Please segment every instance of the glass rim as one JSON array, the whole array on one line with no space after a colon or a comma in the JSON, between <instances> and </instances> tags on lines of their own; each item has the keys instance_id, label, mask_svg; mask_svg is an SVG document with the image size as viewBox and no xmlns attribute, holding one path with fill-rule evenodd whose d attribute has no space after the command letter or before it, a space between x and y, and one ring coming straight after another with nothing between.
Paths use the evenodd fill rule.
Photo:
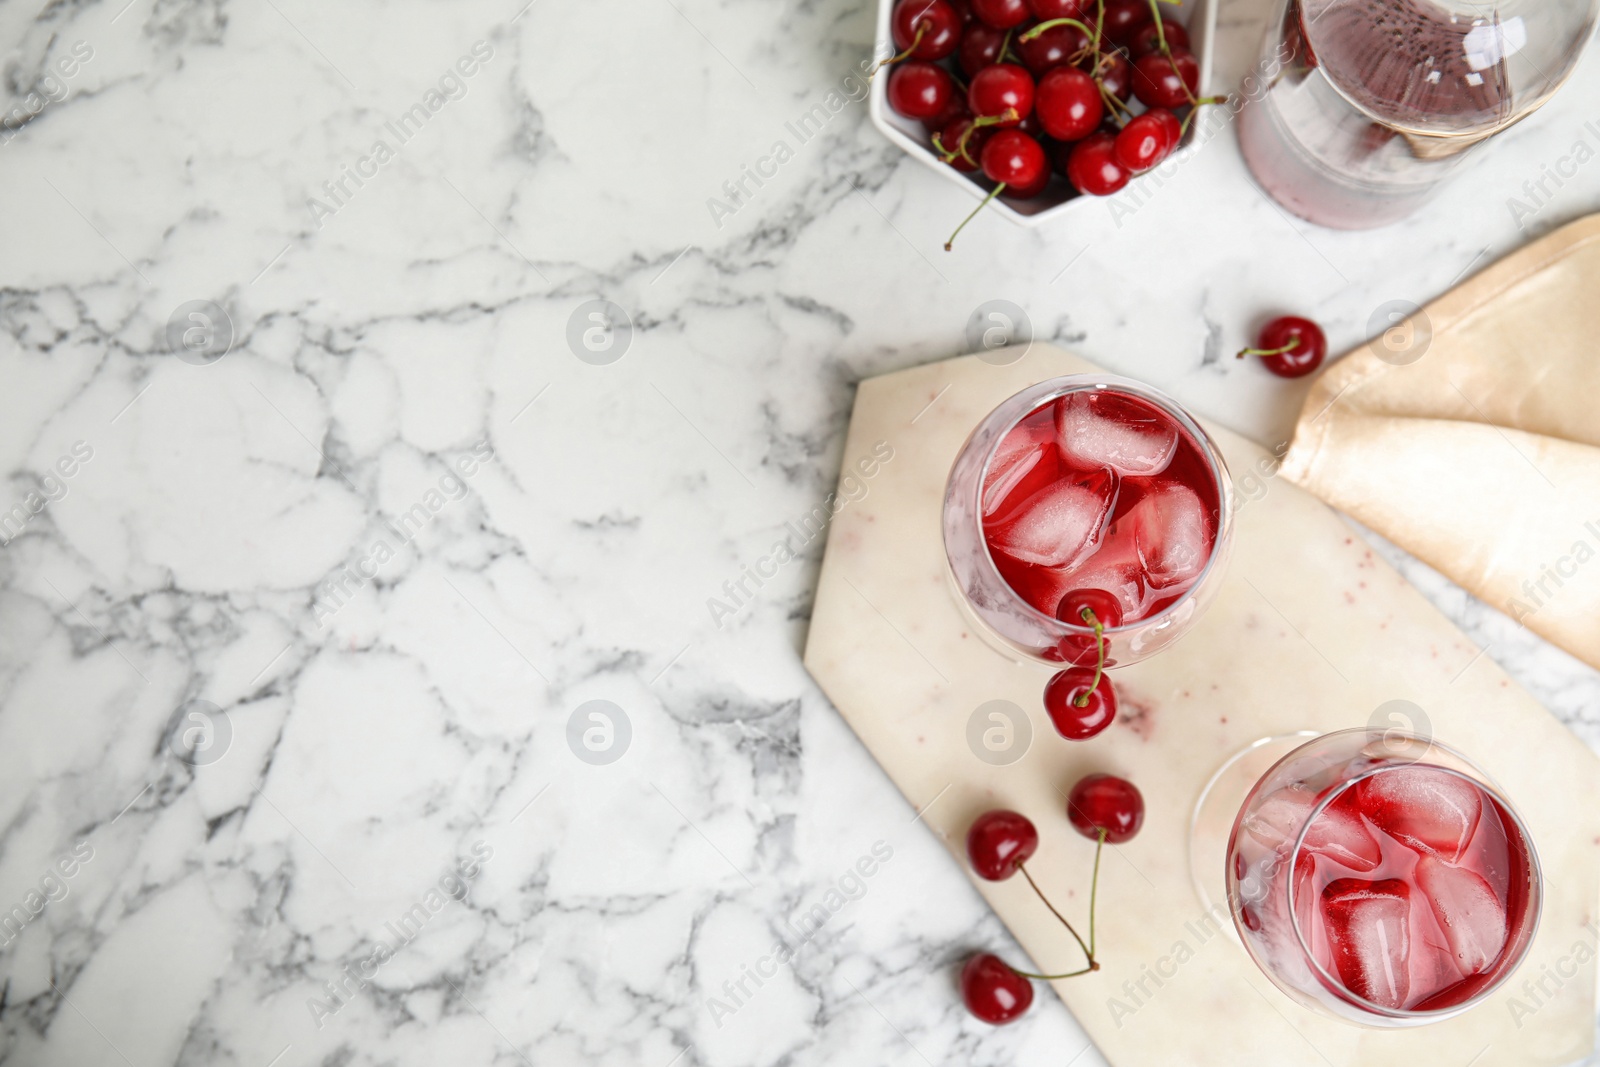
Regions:
<instances>
[{"instance_id":1,"label":"glass rim","mask_svg":"<svg viewBox=\"0 0 1600 1067\"><path fill-rule=\"evenodd\" d=\"M1396 735L1422 742L1465 763L1485 776L1481 780L1457 769L1416 759L1403 763L1375 767L1348 780L1316 802L1285 859L1290 872L1285 889L1290 927L1304 956L1318 981L1362 1011L1395 1019L1438 1020L1454 1016L1474 1006L1500 988L1520 966L1538 932L1543 910L1543 871L1533 839L1519 813L1500 788L1477 764L1458 750L1434 739L1403 730L1377 731L1360 727L1324 733L1291 751L1264 773L1262 779L1305 747L1329 738L1358 734L1382 737ZM1362 781L1400 767L1420 765L1463 779L1491 796L1510 819L1527 855L1530 883L1534 886L1532 916L1518 957L1497 978L1460 1003L1441 1008L1426 1010L1388 1008L1363 998L1327 972L1311 951L1295 908L1295 881L1293 871L1312 823L1341 796Z\"/></svg>"},{"instance_id":2,"label":"glass rim","mask_svg":"<svg viewBox=\"0 0 1600 1067\"><path fill-rule=\"evenodd\" d=\"M1044 405L1071 393L1092 390L1107 390L1124 392L1153 404L1170 417L1192 438L1206 464L1218 494L1218 521L1212 548L1203 567L1183 594L1155 614L1114 627L1101 626L1102 635L1113 635L1145 628L1164 619L1196 596L1222 555L1225 536L1231 534L1234 509L1231 478L1218 447L1198 422L1170 396L1152 386L1115 374L1078 373L1053 377L1030 385L1006 398L995 410L1035 390L1040 390L1035 402L998 434L986 454L975 485L972 503L982 561L1024 616L1039 620L1067 635L1094 635L1094 626L1069 622L1039 611L1006 582L994 560L984 530L982 496L992 462L1007 433Z\"/></svg>"}]
</instances>

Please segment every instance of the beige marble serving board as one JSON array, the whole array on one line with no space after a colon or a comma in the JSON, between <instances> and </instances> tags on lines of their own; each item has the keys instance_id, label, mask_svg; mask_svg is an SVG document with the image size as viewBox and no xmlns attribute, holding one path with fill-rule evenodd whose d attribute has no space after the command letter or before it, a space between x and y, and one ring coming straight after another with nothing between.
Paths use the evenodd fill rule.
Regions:
<instances>
[{"instance_id":1,"label":"beige marble serving board","mask_svg":"<svg viewBox=\"0 0 1600 1067\"><path fill-rule=\"evenodd\" d=\"M1234 434L1210 426L1238 482L1256 472L1238 515L1235 549L1224 588L1196 629L1169 651L1115 674L1124 712L1110 731L1085 743L1056 736L1039 702L1048 669L1009 661L968 629L945 574L938 518L946 473L971 428L1002 399L1035 381L1096 368L1062 350L1037 344L1021 361L1003 368L967 356L863 381L845 448L844 470L858 470L881 440L895 450L832 522L805 657L807 668L926 822L945 841L964 870L964 832L977 813L999 805L1025 812L1039 825L1043 844L1029 868L1071 916L1083 917L1093 846L1065 822L1063 792L1084 773L1103 770L1127 776L1143 790L1149 814L1142 833L1103 861L1099 931L1103 971L1053 985L1107 1059L1115 1065L1327 1065L1483 1067L1567 1064L1591 1051L1595 1026L1595 906L1600 893L1600 761L1524 692L1362 542L1333 510L1291 484L1259 475L1272 469L1268 453ZM1188 820L1202 785L1227 756L1264 735L1367 725L1379 704L1409 699L1426 711L1435 736L1477 759L1517 803L1536 841L1548 883L1543 920L1530 957L1508 986L1458 1019L1407 1031L1369 1030L1331 1021L1298 1006L1269 983L1230 934L1208 920L1188 874ZM1078 967L1071 941L1019 879L977 885L1040 968ZM1026 708L1034 735L1025 755L1007 767L985 764L967 747L968 722L977 706L1000 698Z\"/></svg>"}]
</instances>

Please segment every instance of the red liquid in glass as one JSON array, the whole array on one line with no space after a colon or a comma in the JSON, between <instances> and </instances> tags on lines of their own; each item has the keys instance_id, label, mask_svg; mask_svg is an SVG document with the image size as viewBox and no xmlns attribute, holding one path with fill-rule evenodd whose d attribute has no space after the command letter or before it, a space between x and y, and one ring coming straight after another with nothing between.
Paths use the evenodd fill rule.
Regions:
<instances>
[{"instance_id":1,"label":"red liquid in glass","mask_svg":"<svg viewBox=\"0 0 1600 1067\"><path fill-rule=\"evenodd\" d=\"M1220 505L1218 486L1200 446L1168 413L1140 398L1108 389L1071 392L1030 412L1001 439L986 471L980 504L986 545L1001 576L1020 596L1039 612L1055 618L1070 593L1069 606L1081 603L1083 591L1091 591L1090 602L1106 605L1096 613L1106 627L1125 625L1148 618L1181 598L1197 581L1215 549Z\"/></svg>"},{"instance_id":2,"label":"red liquid in glass","mask_svg":"<svg viewBox=\"0 0 1600 1067\"><path fill-rule=\"evenodd\" d=\"M1529 920L1531 868L1527 846L1502 804L1470 780L1425 764L1401 764L1380 771L1343 791L1310 825L1294 869L1295 916L1311 956L1335 985L1330 988L1387 1009L1429 1012L1461 1004L1496 979L1509 961L1505 951ZM1265 800L1247 830L1259 839L1298 805L1316 803L1310 791L1291 788Z\"/></svg>"}]
</instances>

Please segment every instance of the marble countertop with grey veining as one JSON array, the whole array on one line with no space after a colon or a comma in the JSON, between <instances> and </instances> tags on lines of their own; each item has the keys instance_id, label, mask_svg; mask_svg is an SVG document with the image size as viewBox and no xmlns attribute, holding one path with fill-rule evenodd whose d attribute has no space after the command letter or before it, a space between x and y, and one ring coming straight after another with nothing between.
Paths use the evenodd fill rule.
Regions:
<instances>
[{"instance_id":1,"label":"marble countertop with grey veining","mask_svg":"<svg viewBox=\"0 0 1600 1067\"><path fill-rule=\"evenodd\" d=\"M1269 444L1288 432L1303 389L1227 357L1271 311L1307 309L1346 350L1386 299L1423 301L1528 239L1600 206L1600 167L1580 167L1519 213L1509 202L1586 139L1600 80L1595 56L1544 113L1504 134L1421 214L1379 233L1338 233L1291 221L1254 191L1226 129L1129 218L1091 210L1033 231L983 216L949 256L939 246L971 201L881 138L846 79L870 53L875 9L863 0L532 1L17 0L1 6L0 443L0 1063L65 1065L696 1064L1102 1063L1068 1014L1046 997L1022 1024L995 1031L965 1016L951 967L974 944L1009 945L1004 931L800 667L821 539L719 613L748 564L833 491L855 381L963 350L966 316L984 300L1010 299L1049 337ZM1598 676L1391 549L1414 582L1588 743L1600 745ZM1225 0L1220 16L1219 81L1248 69L1266 17L1261 0ZM708 205L780 139L793 151L731 214ZM815 136L797 142L785 125L841 86L850 97ZM750 977L779 942L795 953L771 978Z\"/></svg>"}]
</instances>

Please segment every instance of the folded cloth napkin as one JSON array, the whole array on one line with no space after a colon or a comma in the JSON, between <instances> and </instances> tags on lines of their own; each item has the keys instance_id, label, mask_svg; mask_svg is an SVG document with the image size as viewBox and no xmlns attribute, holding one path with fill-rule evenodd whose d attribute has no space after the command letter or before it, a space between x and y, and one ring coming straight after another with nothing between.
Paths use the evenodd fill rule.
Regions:
<instances>
[{"instance_id":1,"label":"folded cloth napkin","mask_svg":"<svg viewBox=\"0 0 1600 1067\"><path fill-rule=\"evenodd\" d=\"M1379 336L1329 367L1312 386L1280 473L1429 563L1483 600L1590 664L1600 668L1600 214L1571 224L1514 253L1420 310L1397 301L1374 316Z\"/></svg>"}]
</instances>

